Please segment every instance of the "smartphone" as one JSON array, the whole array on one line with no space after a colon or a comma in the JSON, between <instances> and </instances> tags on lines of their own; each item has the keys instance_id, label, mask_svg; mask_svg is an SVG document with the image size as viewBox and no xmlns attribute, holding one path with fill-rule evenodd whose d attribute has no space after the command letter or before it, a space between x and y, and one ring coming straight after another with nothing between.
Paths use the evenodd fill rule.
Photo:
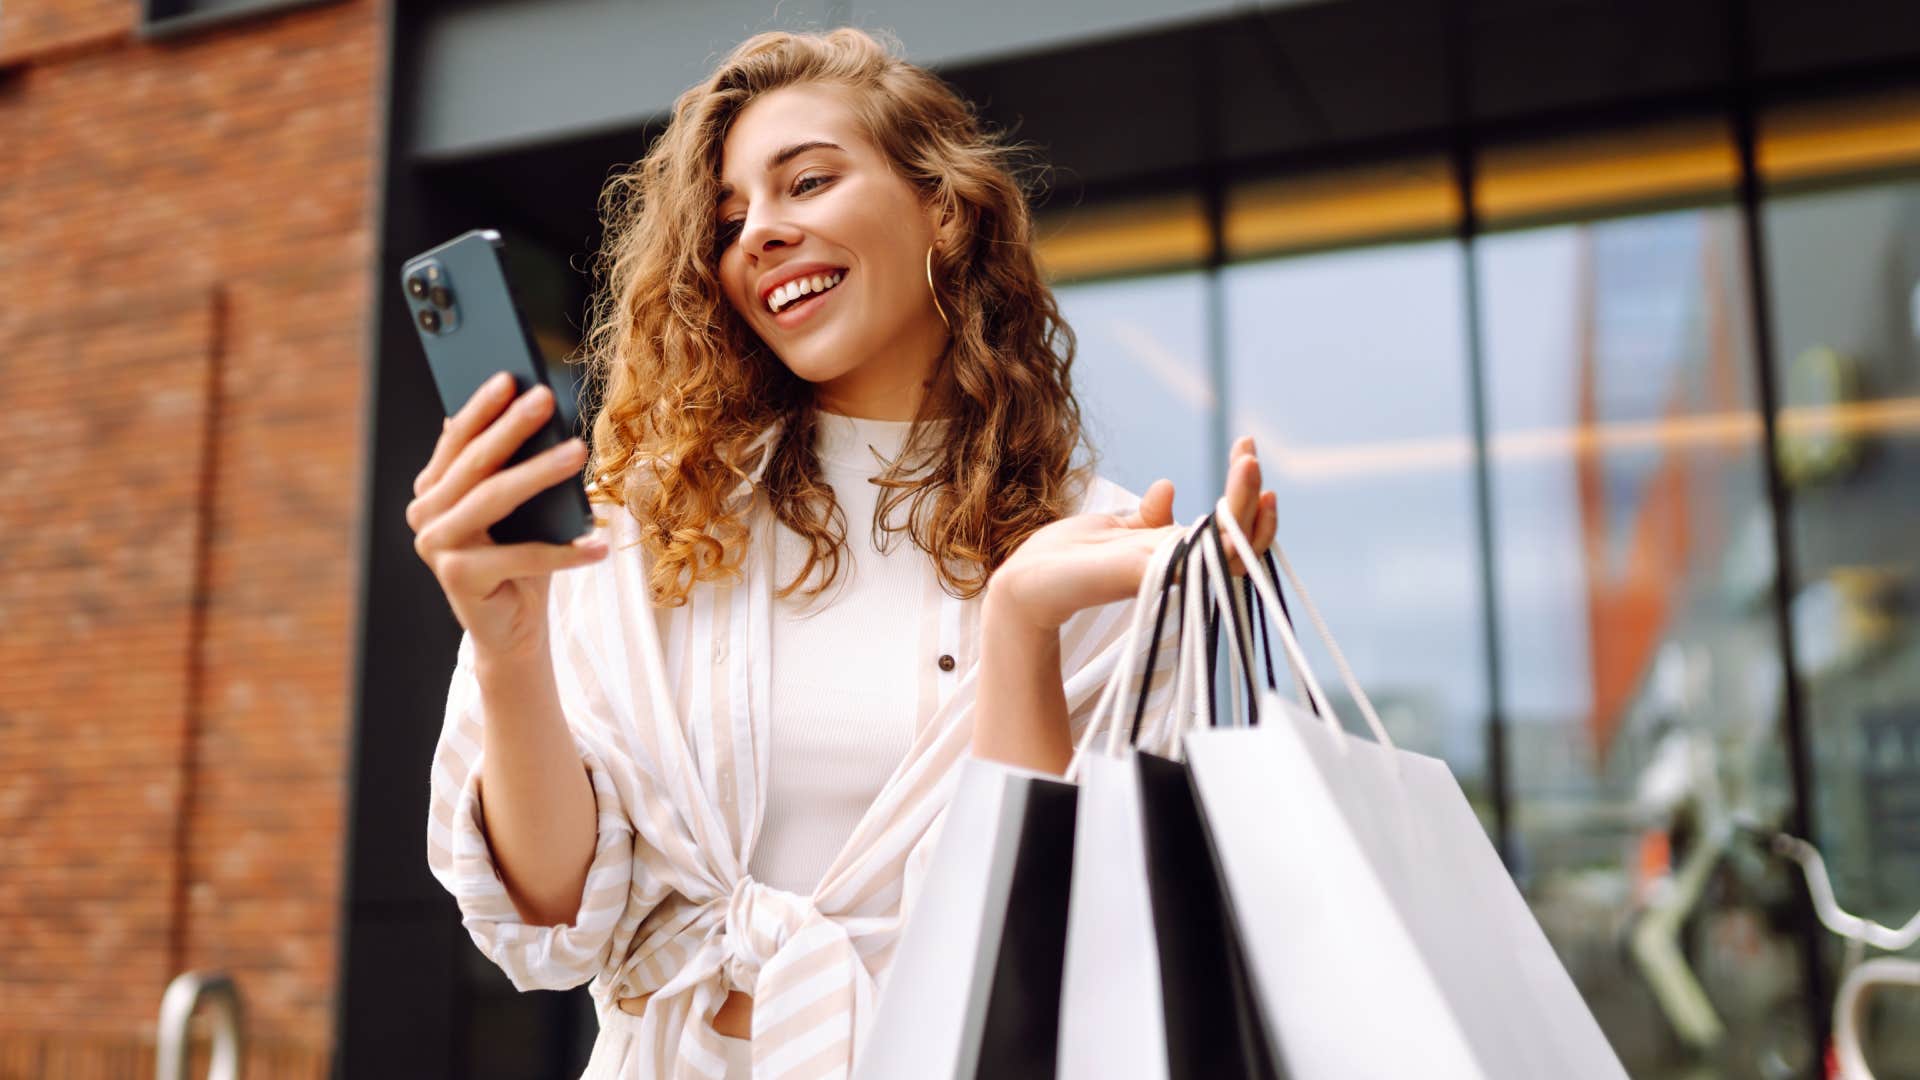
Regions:
<instances>
[{"instance_id":1,"label":"smartphone","mask_svg":"<svg viewBox=\"0 0 1920 1080\"><path fill-rule=\"evenodd\" d=\"M485 381L502 370L512 374L518 394L548 382L541 356L504 270L501 235L493 230L473 230L406 260L400 274L403 293L447 416L456 413ZM532 541L566 544L592 529L592 514L581 482L565 481L538 493L488 530L494 542L503 544ZM558 400L547 424L518 447L503 469L570 439Z\"/></svg>"}]
</instances>

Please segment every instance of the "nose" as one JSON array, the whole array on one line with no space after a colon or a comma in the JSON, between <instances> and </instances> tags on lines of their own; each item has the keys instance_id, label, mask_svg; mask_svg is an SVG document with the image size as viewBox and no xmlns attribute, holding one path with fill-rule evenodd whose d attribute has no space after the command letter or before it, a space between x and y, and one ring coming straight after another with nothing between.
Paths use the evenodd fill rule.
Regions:
<instances>
[{"instance_id":1,"label":"nose","mask_svg":"<svg viewBox=\"0 0 1920 1080\"><path fill-rule=\"evenodd\" d=\"M789 246L799 242L799 230L773 212L755 213L750 210L740 237L741 248L753 259L780 246Z\"/></svg>"}]
</instances>

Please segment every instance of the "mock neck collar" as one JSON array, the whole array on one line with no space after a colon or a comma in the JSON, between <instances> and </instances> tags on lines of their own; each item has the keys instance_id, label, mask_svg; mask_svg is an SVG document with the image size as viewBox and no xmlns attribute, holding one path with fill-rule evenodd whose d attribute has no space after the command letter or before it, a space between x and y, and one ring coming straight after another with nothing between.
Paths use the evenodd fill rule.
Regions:
<instances>
[{"instance_id":1,"label":"mock neck collar","mask_svg":"<svg viewBox=\"0 0 1920 1080\"><path fill-rule=\"evenodd\" d=\"M815 412L815 453L824 464L869 471L876 476L903 453L913 427L912 421L889 421L854 417L823 411ZM924 422L937 437L948 421L939 419Z\"/></svg>"}]
</instances>

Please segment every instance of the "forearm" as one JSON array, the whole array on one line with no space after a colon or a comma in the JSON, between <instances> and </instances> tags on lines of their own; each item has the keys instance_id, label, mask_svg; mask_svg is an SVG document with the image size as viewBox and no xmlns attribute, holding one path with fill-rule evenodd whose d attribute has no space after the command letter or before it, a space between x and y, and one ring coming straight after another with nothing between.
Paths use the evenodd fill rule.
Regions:
<instances>
[{"instance_id":1,"label":"forearm","mask_svg":"<svg viewBox=\"0 0 1920 1080\"><path fill-rule=\"evenodd\" d=\"M1059 632L1019 619L990 586L983 603L981 652L972 749L974 756L1056 774L1064 773L1073 751L1061 667Z\"/></svg>"},{"instance_id":2,"label":"forearm","mask_svg":"<svg viewBox=\"0 0 1920 1080\"><path fill-rule=\"evenodd\" d=\"M476 676L486 711L480 781L484 818L495 863L520 916L532 924L550 926L574 922L597 838L596 805L592 784L563 717L550 656L543 645L527 657L475 657Z\"/></svg>"}]
</instances>

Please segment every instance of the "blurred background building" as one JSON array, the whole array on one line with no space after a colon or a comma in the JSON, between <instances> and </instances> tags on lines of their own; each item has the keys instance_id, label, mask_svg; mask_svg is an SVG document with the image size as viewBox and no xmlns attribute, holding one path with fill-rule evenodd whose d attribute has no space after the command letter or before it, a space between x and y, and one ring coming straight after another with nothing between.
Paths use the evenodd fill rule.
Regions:
<instances>
[{"instance_id":1,"label":"blurred background building","mask_svg":"<svg viewBox=\"0 0 1920 1080\"><path fill-rule=\"evenodd\" d=\"M1282 539L1404 741L1449 760L1619 1052L1637 1077L1819 1076L1827 1010L1844 957L1809 917L1797 879L1727 825L1745 819L1810 835L1825 849L1843 904L1895 924L1920 907L1920 648L1913 631L1920 539L1920 6L1906 0L1320 0L1316 2L683 2L289 3L272 0L0 0L0 365L15 445L0 478L0 1076L136 1075L168 977L218 967L241 983L259 1076L573 1077L594 1027L584 992L517 995L471 945L422 858L426 780L457 631L400 515L437 429L438 403L396 287L400 260L472 227L500 229L557 381L571 385L603 178L644 152L674 96L752 31L850 24L891 31L1031 150L1044 258L1080 344L1074 372L1107 474L1135 489L1170 475L1182 518L1202 510L1232 436L1252 432L1280 497ZM1890 999L1872 1015L1870 1055L1883 1076L1920 1076L1920 1002Z\"/></svg>"}]
</instances>

